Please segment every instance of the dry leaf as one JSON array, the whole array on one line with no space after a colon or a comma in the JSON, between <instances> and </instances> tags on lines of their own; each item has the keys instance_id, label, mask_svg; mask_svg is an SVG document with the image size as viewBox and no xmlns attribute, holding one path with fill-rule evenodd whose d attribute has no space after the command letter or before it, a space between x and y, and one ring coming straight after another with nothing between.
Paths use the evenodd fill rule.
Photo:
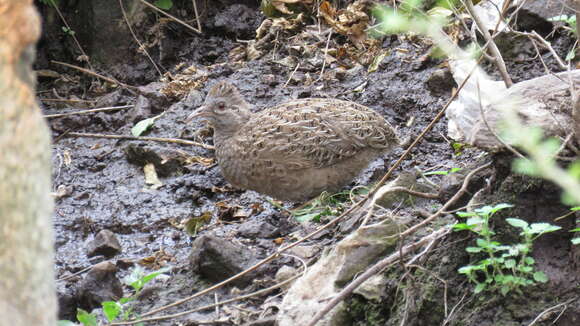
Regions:
<instances>
[{"instance_id":1,"label":"dry leaf","mask_svg":"<svg viewBox=\"0 0 580 326\"><path fill-rule=\"evenodd\" d=\"M205 211L207 212L203 212L201 216L199 216L193 217L187 220L184 224L184 228L187 233L192 236L195 236L200 229L205 225L209 224L211 220L212 215L211 212Z\"/></svg>"},{"instance_id":2,"label":"dry leaf","mask_svg":"<svg viewBox=\"0 0 580 326\"><path fill-rule=\"evenodd\" d=\"M157 173L155 169L155 167L153 163L147 163L144 167L145 182L149 187L149 189L155 190L162 186L162 182L158 179Z\"/></svg>"}]
</instances>

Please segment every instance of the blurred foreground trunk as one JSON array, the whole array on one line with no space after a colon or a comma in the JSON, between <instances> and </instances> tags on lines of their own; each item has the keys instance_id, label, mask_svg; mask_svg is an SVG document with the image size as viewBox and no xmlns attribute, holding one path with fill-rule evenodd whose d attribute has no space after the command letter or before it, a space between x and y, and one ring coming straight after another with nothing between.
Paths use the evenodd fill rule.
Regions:
<instances>
[{"instance_id":1,"label":"blurred foreground trunk","mask_svg":"<svg viewBox=\"0 0 580 326\"><path fill-rule=\"evenodd\" d=\"M34 46L40 34L40 20L32 4L32 0L0 0L0 325L21 326L56 326L56 299L54 285L53 259L52 202L50 195L50 144L49 133L35 101L34 78L31 67L34 57Z\"/></svg>"}]
</instances>

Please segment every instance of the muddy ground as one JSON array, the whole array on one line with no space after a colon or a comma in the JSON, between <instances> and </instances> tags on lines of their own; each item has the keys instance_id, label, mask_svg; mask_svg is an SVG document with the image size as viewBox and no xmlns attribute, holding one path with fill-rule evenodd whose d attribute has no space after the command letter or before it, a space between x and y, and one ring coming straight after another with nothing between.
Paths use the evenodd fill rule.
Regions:
<instances>
[{"instance_id":1,"label":"muddy ground","mask_svg":"<svg viewBox=\"0 0 580 326\"><path fill-rule=\"evenodd\" d=\"M295 55L289 45L315 21L306 19L303 27L292 31L282 31L274 49L266 48L261 58L233 60L231 51L255 37L255 31L264 19L256 1L199 1L203 31L200 35L142 8L138 10L137 35L148 42L153 60L169 72L162 81L153 66L140 52L125 27L92 25L104 21L121 22L117 0L78 11L80 4L61 2L62 11L91 57L94 71L141 89L141 94L51 62L55 60L78 64L78 52L51 7L39 5L45 21L45 33L39 47L37 69L50 69L58 75L40 75L38 93L45 114L65 113L83 108L132 105L131 109L47 119L53 133L56 248L56 263L61 319L75 320L76 308L88 310L99 307L99 302L131 291L117 282L139 265L149 272L167 266L167 277L161 277L148 284L133 309L139 314L189 296L223 279L240 267L273 253L276 249L317 228L319 222L299 222L285 210L298 207L300 203L274 203L264 195L232 188L226 183L213 159L213 151L190 145L66 136L72 132L131 136L131 129L138 121L164 113L144 136L185 139L212 144L211 129L202 122L184 123L185 117L201 104L211 84L224 79L236 85L255 111L289 100L307 97L329 97L353 101L378 111L397 129L403 140L414 139L444 106L455 86L444 59L429 57L431 43L418 37L395 35L380 37L378 49L389 50L374 72L352 59L327 64L320 80L326 35L319 41L305 38L305 44L316 44L311 55ZM495 294L473 295L473 286L456 270L473 259L464 250L473 238L465 233L452 233L420 264L433 274L416 269L403 280L401 266L384 271L391 279L379 303L355 294L349 301L353 325L528 325L545 309L567 301L566 309L557 309L535 325L566 325L580 325L578 249L571 247L569 229L575 225L573 217L557 222L564 229L540 239L533 250L538 269L545 271L550 279L548 283L523 289L524 293L504 297ZM486 153L474 148L455 149L447 136L447 121L442 119L395 172L395 177L402 172L444 170L459 167L467 171L490 160L494 166L477 176L469 192L455 207L465 205L473 193L488 183L493 192L486 197L490 204L509 202L516 206L509 214L532 222L549 221L568 212L568 208L560 203L560 191L548 182L511 174L509 165L511 155ZM218 312L212 309L146 325L195 325L200 321L213 321L217 325L238 325L263 320L263 325L272 324L281 292L275 291L264 296L227 305ZM215 295L204 296L169 310L173 314L275 284L274 276L281 266L301 267L301 262L284 256L264 266L250 278L218 290ZM544 67L528 42L518 39L504 42L508 69L515 83L545 74ZM431 181L443 187L441 200L418 201L414 205L399 207L394 214L409 218L411 225L436 209L459 188L455 177L431 176ZM382 156L351 185L368 185L378 180L406 148L402 147ZM314 261L321 250L346 236L335 227L301 246L305 261ZM538 16L531 17L545 23L539 32L548 35L555 49L564 58L574 39ZM191 266L191 255L220 256L211 249L230 251L242 261L204 268ZM92 249L96 234L109 229L118 240L120 249ZM155 188L145 183L144 166L149 162L154 165L162 185ZM174 1L174 14L191 18L191 2ZM186 231L186 222L199 217L206 220L195 233ZM101 262L109 262L102 274L79 272ZM186 86L163 95L169 80L179 80ZM351 40L335 33L331 38L333 46L347 46ZM217 244L192 255L192 246L199 246L200 239ZM542 57L552 71L559 71L552 57L545 50ZM455 219L450 214L423 233ZM109 33L111 44L99 43ZM447 287L430 275L434 274L446 281ZM510 228L498 220L497 229ZM495 75L494 66L485 64L489 72ZM498 231L507 240L511 232ZM112 35L110 29L119 28L118 34ZM60 101L73 99L96 102ZM114 8L103 14L103 7Z\"/></svg>"}]
</instances>

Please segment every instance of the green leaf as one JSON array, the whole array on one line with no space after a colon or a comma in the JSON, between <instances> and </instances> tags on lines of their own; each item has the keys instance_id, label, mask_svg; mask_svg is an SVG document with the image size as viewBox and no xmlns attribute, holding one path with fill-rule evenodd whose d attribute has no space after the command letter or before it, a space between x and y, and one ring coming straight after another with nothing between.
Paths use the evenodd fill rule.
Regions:
<instances>
[{"instance_id":1,"label":"green leaf","mask_svg":"<svg viewBox=\"0 0 580 326\"><path fill-rule=\"evenodd\" d=\"M580 238L575 238L571 239L572 244L576 245L580 244Z\"/></svg>"},{"instance_id":2,"label":"green leaf","mask_svg":"<svg viewBox=\"0 0 580 326\"><path fill-rule=\"evenodd\" d=\"M536 163L530 160L523 158L517 158L513 161L512 165L512 169L517 173L533 176L539 176L540 174L539 170Z\"/></svg>"},{"instance_id":3,"label":"green leaf","mask_svg":"<svg viewBox=\"0 0 580 326\"><path fill-rule=\"evenodd\" d=\"M532 265L536 262L535 261L532 257L527 256L529 257L525 257L524 262L524 263L528 265Z\"/></svg>"},{"instance_id":4,"label":"green leaf","mask_svg":"<svg viewBox=\"0 0 580 326\"><path fill-rule=\"evenodd\" d=\"M515 206L507 203L500 203L491 208L491 213L495 213L506 208L510 208Z\"/></svg>"},{"instance_id":5,"label":"green leaf","mask_svg":"<svg viewBox=\"0 0 580 326\"><path fill-rule=\"evenodd\" d=\"M315 220L315 219L320 217L321 213L319 212L313 212L315 213L311 213L302 215L296 217L296 220L299 222L307 222Z\"/></svg>"},{"instance_id":6,"label":"green leaf","mask_svg":"<svg viewBox=\"0 0 580 326\"><path fill-rule=\"evenodd\" d=\"M478 253L482 251L483 249L479 247L466 247L466 249L465 250L470 253Z\"/></svg>"},{"instance_id":7,"label":"green leaf","mask_svg":"<svg viewBox=\"0 0 580 326\"><path fill-rule=\"evenodd\" d=\"M89 313L83 309L77 308L77 320L83 324L85 326L97 326L97 319L95 314Z\"/></svg>"},{"instance_id":8,"label":"green leaf","mask_svg":"<svg viewBox=\"0 0 580 326\"><path fill-rule=\"evenodd\" d=\"M509 259L505 261L504 265L506 268L510 268L510 269L516 266L516 261L513 259Z\"/></svg>"},{"instance_id":9,"label":"green leaf","mask_svg":"<svg viewBox=\"0 0 580 326\"><path fill-rule=\"evenodd\" d=\"M574 59L576 55L576 53L575 48L573 48L569 50L565 58L566 61L570 61Z\"/></svg>"},{"instance_id":10,"label":"green leaf","mask_svg":"<svg viewBox=\"0 0 580 326\"><path fill-rule=\"evenodd\" d=\"M161 9L168 10L172 8L173 4L172 0L156 0L154 4L156 6Z\"/></svg>"},{"instance_id":11,"label":"green leaf","mask_svg":"<svg viewBox=\"0 0 580 326\"><path fill-rule=\"evenodd\" d=\"M474 289L474 293L476 294L480 293L485 289L486 285L485 283L479 283Z\"/></svg>"},{"instance_id":12,"label":"green leaf","mask_svg":"<svg viewBox=\"0 0 580 326\"><path fill-rule=\"evenodd\" d=\"M549 280L545 273L541 271L538 271L533 274L533 276L534 280L538 282L545 283Z\"/></svg>"},{"instance_id":13,"label":"green leaf","mask_svg":"<svg viewBox=\"0 0 580 326\"><path fill-rule=\"evenodd\" d=\"M534 223L530 225L530 232L533 234L540 234L552 232L556 231L561 229L561 227L549 224L550 223Z\"/></svg>"},{"instance_id":14,"label":"green leaf","mask_svg":"<svg viewBox=\"0 0 580 326\"><path fill-rule=\"evenodd\" d=\"M103 311L108 321L111 322L115 320L118 316L122 309L122 305L117 302L113 301L106 301L101 303L102 307L103 307Z\"/></svg>"},{"instance_id":15,"label":"green leaf","mask_svg":"<svg viewBox=\"0 0 580 326\"><path fill-rule=\"evenodd\" d=\"M559 15L547 19L548 21L557 22L567 22L568 20L568 16L566 15Z\"/></svg>"},{"instance_id":16,"label":"green leaf","mask_svg":"<svg viewBox=\"0 0 580 326\"><path fill-rule=\"evenodd\" d=\"M155 116L154 118L150 118L139 121L135 126L131 128L131 132L133 136L138 137L140 136L151 127L154 125L156 118Z\"/></svg>"},{"instance_id":17,"label":"green leaf","mask_svg":"<svg viewBox=\"0 0 580 326\"><path fill-rule=\"evenodd\" d=\"M520 219L514 218L507 218L506 221L507 222L511 225L515 227L517 227L526 230L528 229L528 223L525 221Z\"/></svg>"},{"instance_id":18,"label":"green leaf","mask_svg":"<svg viewBox=\"0 0 580 326\"><path fill-rule=\"evenodd\" d=\"M474 212L457 212L456 215L460 217L466 217L475 216L478 214Z\"/></svg>"},{"instance_id":19,"label":"green leaf","mask_svg":"<svg viewBox=\"0 0 580 326\"><path fill-rule=\"evenodd\" d=\"M503 286L500 288L500 292L502 295L503 296L507 295L508 292L509 294L510 288L509 286Z\"/></svg>"},{"instance_id":20,"label":"green leaf","mask_svg":"<svg viewBox=\"0 0 580 326\"><path fill-rule=\"evenodd\" d=\"M570 208L571 211L576 211L580 210L580 206L578 206Z\"/></svg>"},{"instance_id":21,"label":"green leaf","mask_svg":"<svg viewBox=\"0 0 580 326\"><path fill-rule=\"evenodd\" d=\"M474 227L468 225L465 223L459 223L452 226L453 230L458 231L466 230L470 230Z\"/></svg>"},{"instance_id":22,"label":"green leaf","mask_svg":"<svg viewBox=\"0 0 580 326\"><path fill-rule=\"evenodd\" d=\"M450 173L447 171L432 171L424 173L425 176L434 175L447 175Z\"/></svg>"},{"instance_id":23,"label":"green leaf","mask_svg":"<svg viewBox=\"0 0 580 326\"><path fill-rule=\"evenodd\" d=\"M475 226L483 224L485 222L484 219L479 216L472 216L466 220L466 224L470 225L471 226Z\"/></svg>"}]
</instances>

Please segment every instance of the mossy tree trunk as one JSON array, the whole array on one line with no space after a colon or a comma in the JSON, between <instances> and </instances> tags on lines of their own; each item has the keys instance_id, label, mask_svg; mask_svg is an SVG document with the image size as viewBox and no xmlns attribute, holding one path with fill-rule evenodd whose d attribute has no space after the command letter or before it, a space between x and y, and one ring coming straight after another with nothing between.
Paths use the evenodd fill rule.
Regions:
<instances>
[{"instance_id":1,"label":"mossy tree trunk","mask_svg":"<svg viewBox=\"0 0 580 326\"><path fill-rule=\"evenodd\" d=\"M52 326L56 325L56 301L53 266L52 200L50 196L50 139L48 129L44 122L35 100L34 78L31 67L34 57L34 46L40 34L40 19L30 0L0 0L0 325L22 326L20 325Z\"/></svg>"}]
</instances>

